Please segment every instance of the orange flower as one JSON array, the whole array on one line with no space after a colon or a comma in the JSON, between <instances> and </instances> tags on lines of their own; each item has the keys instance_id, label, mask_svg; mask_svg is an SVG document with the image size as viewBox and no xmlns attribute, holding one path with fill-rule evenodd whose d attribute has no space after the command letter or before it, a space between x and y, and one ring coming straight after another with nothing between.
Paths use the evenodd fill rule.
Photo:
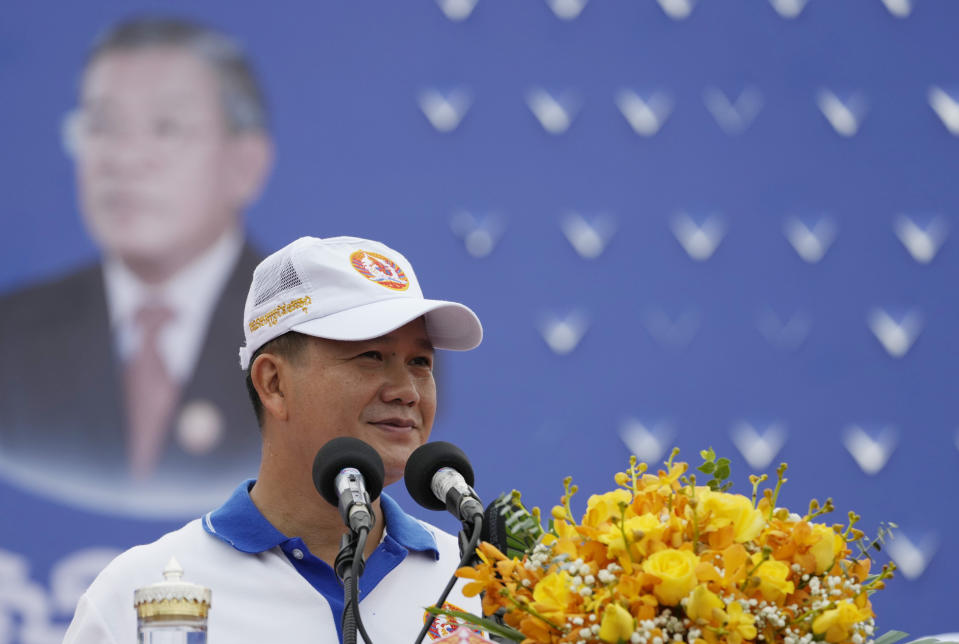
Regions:
<instances>
[{"instance_id":1,"label":"orange flower","mask_svg":"<svg viewBox=\"0 0 959 644\"><path fill-rule=\"evenodd\" d=\"M500 550L490 543L485 541L481 541L477 548L477 555L485 562L507 560L507 558Z\"/></svg>"},{"instance_id":2,"label":"orange flower","mask_svg":"<svg viewBox=\"0 0 959 644\"><path fill-rule=\"evenodd\" d=\"M525 633L525 644L570 644L581 639L615 642L628 640L637 624L660 618L666 609L682 604L680 611L700 633L692 644L746 644L760 637L772 643L784 637L779 621L764 620L761 635L757 629L758 600L778 605L777 610L799 635L813 636L824 644L847 644L873 612L866 594L881 582L873 582L854 598L847 583L837 586L823 575L828 574L862 585L869 576L870 560L853 560L844 535L825 525L802 520L783 508L773 510L777 493L766 490L758 505L741 495L696 488L680 478L689 466L671 461L667 470L635 479L646 466L616 476L619 489L590 497L581 521L577 524L570 514L568 495L553 514L552 530L541 537L539 554L520 560L509 558L488 543L478 547L480 564L456 572L465 582L463 592L470 597L482 593L484 614L506 607L504 622ZM828 588L844 589L830 594L827 609L820 609L824 582ZM648 638L670 639L673 635L656 627L647 631ZM582 628L596 628L592 637L583 638ZM796 587L802 575L811 575L810 583ZM566 481L567 495L576 490Z\"/></svg>"},{"instance_id":3,"label":"orange flower","mask_svg":"<svg viewBox=\"0 0 959 644\"><path fill-rule=\"evenodd\" d=\"M513 626L521 631L528 638L523 640L523 644L550 644L559 640L557 633L547 624L537 617L524 613L519 622Z\"/></svg>"},{"instance_id":4,"label":"orange flower","mask_svg":"<svg viewBox=\"0 0 959 644\"><path fill-rule=\"evenodd\" d=\"M464 584L461 591L466 597L471 597L499 585L494 571L493 567L487 564L481 564L474 567L463 567L458 569L455 574L462 579L470 579L474 581Z\"/></svg>"},{"instance_id":5,"label":"orange flower","mask_svg":"<svg viewBox=\"0 0 959 644\"><path fill-rule=\"evenodd\" d=\"M858 583L863 583L869 575L870 567L871 569L872 560L868 558L854 561L852 568L852 574Z\"/></svg>"},{"instance_id":6,"label":"orange flower","mask_svg":"<svg viewBox=\"0 0 959 644\"><path fill-rule=\"evenodd\" d=\"M718 595L739 597L745 599L759 597L763 589L772 594L780 585L785 589L793 592L792 582L781 579L776 575L790 574L789 568L781 569L774 563L768 571L761 567L757 570L753 559L741 544L734 544L721 553L709 552L704 553L696 570L697 577L709 591ZM752 571L752 576L748 583L745 575ZM788 595L790 601L796 601L796 595Z\"/></svg>"}]
</instances>

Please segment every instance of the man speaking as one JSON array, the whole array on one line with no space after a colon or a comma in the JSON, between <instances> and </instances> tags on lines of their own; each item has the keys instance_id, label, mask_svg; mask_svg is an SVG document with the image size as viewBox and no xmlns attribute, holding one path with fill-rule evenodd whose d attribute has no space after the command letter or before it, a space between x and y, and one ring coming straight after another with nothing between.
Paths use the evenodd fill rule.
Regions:
<instances>
[{"instance_id":1,"label":"man speaking","mask_svg":"<svg viewBox=\"0 0 959 644\"><path fill-rule=\"evenodd\" d=\"M434 349L470 350L480 343L483 329L473 311L458 303L425 299L411 265L401 254L375 241L346 237L323 239L305 237L266 258L255 270L243 317L246 342L239 355L262 434L262 456L257 480L244 481L222 506L153 543L124 552L101 573L81 599L64 643L129 642L137 630L131 599L136 588L154 583L171 555L179 561L190 581L211 588L213 599L209 622L210 641L290 644L339 641L343 591L332 568L345 528L338 510L318 495L311 475L316 451L336 437L355 437L371 445L383 460L387 485L401 479L408 456L429 438L438 401L432 371ZM424 608L434 602L460 560L456 538L405 514L385 493L372 505L375 523L366 545L367 568L359 581L361 617L373 642L413 641L423 624ZM466 599L455 589L449 600L454 607L478 612L478 598Z\"/></svg>"}]
</instances>

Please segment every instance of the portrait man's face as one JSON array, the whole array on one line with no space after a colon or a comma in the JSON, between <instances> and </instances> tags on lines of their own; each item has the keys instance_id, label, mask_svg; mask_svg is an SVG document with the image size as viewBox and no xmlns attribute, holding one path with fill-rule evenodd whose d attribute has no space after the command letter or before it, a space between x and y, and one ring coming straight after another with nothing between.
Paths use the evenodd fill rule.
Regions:
<instances>
[{"instance_id":1,"label":"portrait man's face","mask_svg":"<svg viewBox=\"0 0 959 644\"><path fill-rule=\"evenodd\" d=\"M285 439L296 441L304 456L304 469L308 471L318 449L331 439L341 436L354 436L373 446L384 460L387 485L401 479L408 455L429 439L436 408L436 388L432 373L433 351L422 319L418 319L384 336L372 340L352 342L313 339L297 367L287 395L291 435Z\"/></svg>"},{"instance_id":2,"label":"portrait man's face","mask_svg":"<svg viewBox=\"0 0 959 644\"><path fill-rule=\"evenodd\" d=\"M186 50L168 47L156 47L140 49L108 51L94 60L84 76L77 127L77 173L80 207L91 235L106 252L147 273L182 266L217 239L227 229L236 224L239 211L258 191L262 177L251 169L247 138L229 132L215 70L207 63Z\"/></svg>"}]
</instances>

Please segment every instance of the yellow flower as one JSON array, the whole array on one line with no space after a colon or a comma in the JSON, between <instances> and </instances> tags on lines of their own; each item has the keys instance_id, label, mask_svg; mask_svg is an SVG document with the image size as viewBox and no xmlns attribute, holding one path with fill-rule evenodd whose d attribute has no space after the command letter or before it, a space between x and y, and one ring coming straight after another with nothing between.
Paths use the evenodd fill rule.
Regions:
<instances>
[{"instance_id":1,"label":"yellow flower","mask_svg":"<svg viewBox=\"0 0 959 644\"><path fill-rule=\"evenodd\" d=\"M820 574L828 570L832 565L837 556L843 551L845 544L844 539L830 527L820 524L811 524L812 532L820 536L819 541L812 546L809 551L815 559L816 567L816 573Z\"/></svg>"},{"instance_id":2,"label":"yellow flower","mask_svg":"<svg viewBox=\"0 0 959 644\"><path fill-rule=\"evenodd\" d=\"M727 620L725 627L728 631L726 638L727 644L741 644L742 640L752 640L756 638L757 634L757 630L754 625L755 618L752 614L744 612L742 606L738 602L734 601L727 607Z\"/></svg>"},{"instance_id":3,"label":"yellow flower","mask_svg":"<svg viewBox=\"0 0 959 644\"><path fill-rule=\"evenodd\" d=\"M696 487L696 494L698 501L696 510L697 518L701 522L700 529L709 532L733 525L734 542L741 543L754 539L759 535L766 523L763 513L754 507L750 499L742 495L719 492L715 492L706 487Z\"/></svg>"},{"instance_id":4,"label":"yellow flower","mask_svg":"<svg viewBox=\"0 0 959 644\"><path fill-rule=\"evenodd\" d=\"M653 593L664 605L674 606L696 586L697 580L695 573L696 567L699 563L699 558L691 552L686 550L665 549L650 555L643 563L643 571L660 579L660 583L654 586Z\"/></svg>"},{"instance_id":5,"label":"yellow flower","mask_svg":"<svg viewBox=\"0 0 959 644\"><path fill-rule=\"evenodd\" d=\"M639 533L642 533L642 538L646 538L659 539L670 524L661 522L658 516L651 513L645 513L642 515L630 518L626 521L625 526L627 533L631 535L636 541L640 541Z\"/></svg>"},{"instance_id":6,"label":"yellow flower","mask_svg":"<svg viewBox=\"0 0 959 644\"><path fill-rule=\"evenodd\" d=\"M607 553L610 558L615 558L627 552L627 543L637 543L649 538L659 538L667 526L659 521L658 517L650 513L631 517L624 522L622 531L618 525L609 525L596 539L608 546ZM626 541L624 541L624 532L626 536ZM646 549L642 549L644 555Z\"/></svg>"},{"instance_id":7,"label":"yellow flower","mask_svg":"<svg viewBox=\"0 0 959 644\"><path fill-rule=\"evenodd\" d=\"M865 624L874 614L867 595L892 574L887 567L870 582L868 559L853 561L850 544L863 535L853 528L846 534L775 507L776 492L767 491L756 507L748 497L695 486L682 477L688 465L670 461L665 470L651 476L632 462L628 472L615 475L620 489L590 497L581 521L574 519L568 502L575 489L567 479L562 504L552 508L552 526L539 542L551 553L547 559L528 553L514 560L485 542L477 548L481 564L458 570L467 596L482 594L484 615L503 610L505 623L523 632L525 644L570 642L581 639L600 644L624 644L637 635L635 629L660 617L669 609L686 618L685 627L695 635L690 644L751 644L759 638L773 643L787 636L815 640L813 644L849 644L865 635ZM819 604L815 588L800 587L799 578L804 575L835 575L843 589ZM650 626L646 639L669 639L671 634L665 626ZM781 613L785 621L760 619L762 607ZM759 477L750 477L758 497ZM862 586L853 598L850 583ZM561 560L578 562L562 569Z\"/></svg>"},{"instance_id":8,"label":"yellow flower","mask_svg":"<svg viewBox=\"0 0 959 644\"><path fill-rule=\"evenodd\" d=\"M836 608L826 611L817 617L813 623L813 633L817 635L825 634L825 639L831 643L845 641L851 637L852 626L870 617L869 612L862 610L850 601L843 601L838 603Z\"/></svg>"},{"instance_id":9,"label":"yellow flower","mask_svg":"<svg viewBox=\"0 0 959 644\"><path fill-rule=\"evenodd\" d=\"M597 527L621 516L622 512L620 505L628 506L632 499L631 493L623 489L617 489L601 495L591 495L587 502L587 510L582 522L583 526Z\"/></svg>"},{"instance_id":10,"label":"yellow flower","mask_svg":"<svg viewBox=\"0 0 959 644\"><path fill-rule=\"evenodd\" d=\"M536 585L533 591L533 598L536 605L536 609L546 617L552 619L564 619L565 613L569 603L570 595L570 577L564 570L545 575Z\"/></svg>"},{"instance_id":11,"label":"yellow flower","mask_svg":"<svg viewBox=\"0 0 959 644\"><path fill-rule=\"evenodd\" d=\"M603 614L599 633L599 637L602 641L614 644L621 641L628 640L632 634L635 624L633 617L628 611L618 604L612 603L607 606Z\"/></svg>"},{"instance_id":12,"label":"yellow flower","mask_svg":"<svg viewBox=\"0 0 959 644\"><path fill-rule=\"evenodd\" d=\"M759 589L765 600L772 602L780 602L785 596L794 592L794 583L789 580L790 572L790 567L780 561L771 559L762 563L753 574L759 578ZM754 566L761 559L761 555L757 553L753 557Z\"/></svg>"},{"instance_id":13,"label":"yellow flower","mask_svg":"<svg viewBox=\"0 0 959 644\"><path fill-rule=\"evenodd\" d=\"M660 495L668 495L672 489L676 486L679 478L688 469L688 463L680 462L673 465L670 469L668 473L660 471L657 475L647 474L642 477L643 486L648 489L657 491Z\"/></svg>"},{"instance_id":14,"label":"yellow flower","mask_svg":"<svg viewBox=\"0 0 959 644\"><path fill-rule=\"evenodd\" d=\"M715 623L722 621L724 617L723 609L725 606L721 599L715 594L708 590L705 585L700 584L691 592L686 608L686 614L692 620L702 620Z\"/></svg>"}]
</instances>

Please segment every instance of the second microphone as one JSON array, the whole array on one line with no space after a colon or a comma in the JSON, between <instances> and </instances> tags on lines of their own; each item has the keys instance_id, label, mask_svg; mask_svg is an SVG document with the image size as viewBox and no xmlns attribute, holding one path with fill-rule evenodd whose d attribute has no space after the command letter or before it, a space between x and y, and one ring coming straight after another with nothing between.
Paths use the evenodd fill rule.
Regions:
<instances>
[{"instance_id":1,"label":"second microphone","mask_svg":"<svg viewBox=\"0 0 959 644\"><path fill-rule=\"evenodd\" d=\"M429 509L436 510L446 509L464 523L472 523L476 516L482 517L484 510L482 503L473 488L474 474L471 464L463 451L451 443L440 441L435 441L421 446L412 453L407 462L404 473L405 484L410 495L417 503Z\"/></svg>"}]
</instances>

